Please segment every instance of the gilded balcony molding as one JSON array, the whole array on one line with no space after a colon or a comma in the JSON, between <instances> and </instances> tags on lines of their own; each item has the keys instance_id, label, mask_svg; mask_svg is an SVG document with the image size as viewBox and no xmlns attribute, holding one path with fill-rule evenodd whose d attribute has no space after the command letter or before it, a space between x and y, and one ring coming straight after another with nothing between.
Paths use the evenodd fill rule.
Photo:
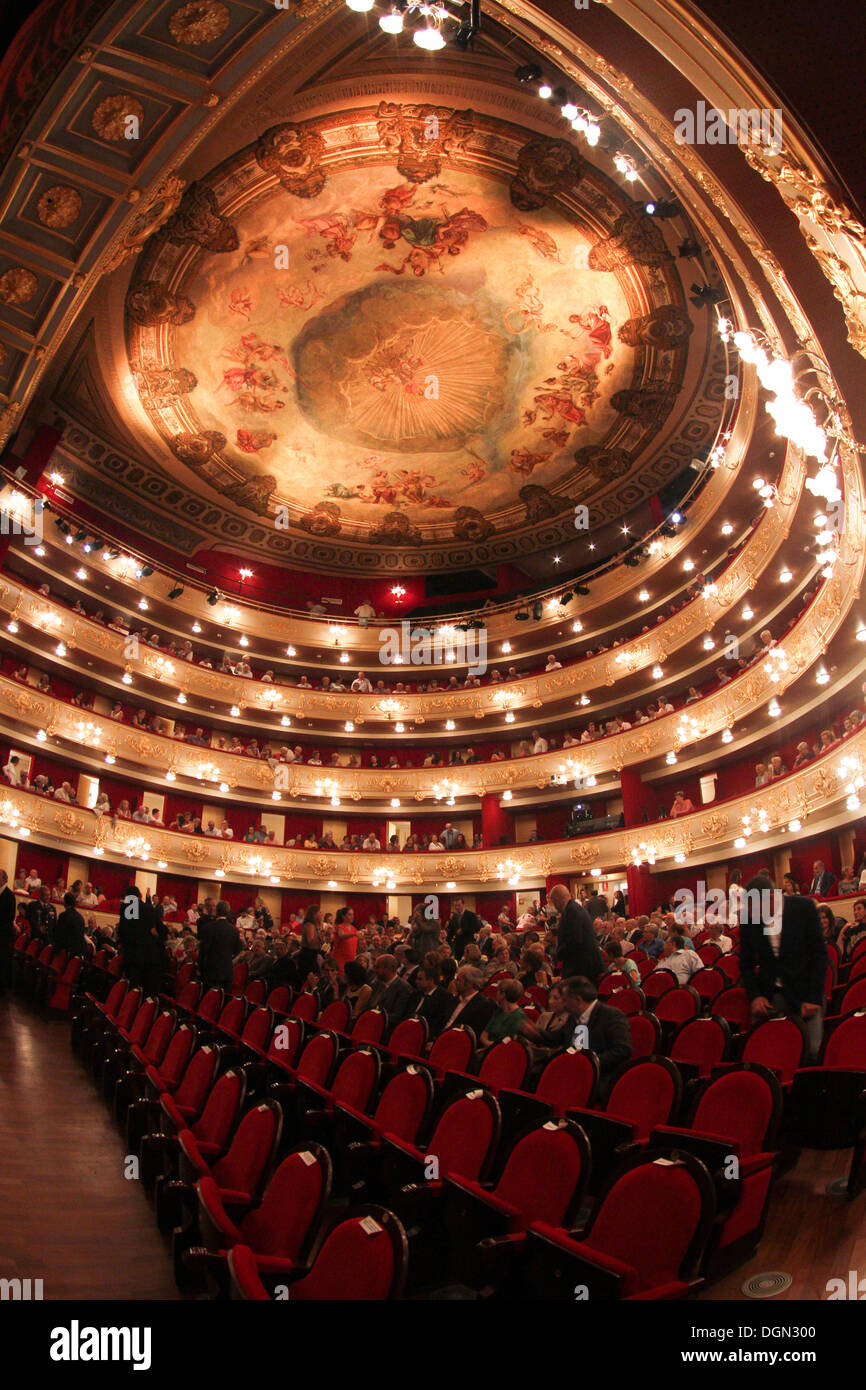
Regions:
<instances>
[{"instance_id":1,"label":"gilded balcony molding","mask_svg":"<svg viewBox=\"0 0 866 1390\"><path fill-rule=\"evenodd\" d=\"M19 839L22 826L30 838L90 859L97 848L110 861L129 859L131 869L158 869L206 879L213 877L319 890L332 881L345 888L383 888L393 880L395 893L453 883L464 890L517 880L524 887L536 886L553 873L577 877L596 868L604 872L621 869L637 859L660 868L674 868L678 854L698 862L737 855L733 842L743 834L743 817L766 813L766 830L749 839L750 852L770 850L779 831L789 835L788 822L796 820L822 830L843 825L859 813L846 808L848 774L841 767L842 757L866 767L866 731L865 727L840 746L802 770L764 788L718 804L711 804L680 818L578 839L458 853L372 854L256 846L188 835L97 815L86 809L64 805L13 787L0 791L0 836Z\"/></svg>"},{"instance_id":2,"label":"gilded balcony molding","mask_svg":"<svg viewBox=\"0 0 866 1390\"><path fill-rule=\"evenodd\" d=\"M70 612L22 585L9 582L0 596L0 609L16 620L63 640L67 648L111 662L121 670L153 680L168 691L165 699L174 706L177 693L253 713L269 713L330 723L351 720L358 728L369 722L381 725L400 720L422 725L428 720L452 718L495 719L502 723L506 712L536 709L600 688L612 689L618 680L665 661L675 652L704 635L754 587L758 577L788 535L800 498L806 473L803 457L789 446L779 481L779 501L751 534L743 550L719 577L715 596L698 598L651 630L603 654L549 673L539 672L516 681L457 691L379 695L334 694L225 675L167 655L137 642L138 655L130 655L129 639L125 635ZM421 673L421 668L395 666L386 668L395 675ZM207 719L207 712L184 708L184 720ZM275 727L272 738L292 737Z\"/></svg>"}]
</instances>

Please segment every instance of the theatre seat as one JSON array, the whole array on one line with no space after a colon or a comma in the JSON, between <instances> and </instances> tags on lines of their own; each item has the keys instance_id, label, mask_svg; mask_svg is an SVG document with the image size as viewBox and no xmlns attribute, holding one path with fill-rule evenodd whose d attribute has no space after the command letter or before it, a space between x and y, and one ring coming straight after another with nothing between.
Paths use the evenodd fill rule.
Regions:
<instances>
[{"instance_id":1,"label":"theatre seat","mask_svg":"<svg viewBox=\"0 0 866 1390\"><path fill-rule=\"evenodd\" d=\"M685 1080L709 1076L714 1067L727 1057L730 1039L730 1032L724 1019L711 1017L689 1019L678 1028L672 1042L669 1054L671 1060L675 1062Z\"/></svg>"},{"instance_id":2,"label":"theatre seat","mask_svg":"<svg viewBox=\"0 0 866 1390\"><path fill-rule=\"evenodd\" d=\"M284 1158L268 1182L260 1200L235 1222L226 1210L213 1177L204 1177L197 1182L198 1222L201 1245L187 1250L183 1259L185 1288L202 1290L209 1275L221 1297L227 1296L229 1286L227 1256L232 1247L241 1244L250 1248L260 1269L303 1264L323 1216L331 1192L332 1164L329 1154L321 1145L310 1143L295 1149Z\"/></svg>"},{"instance_id":3,"label":"theatre seat","mask_svg":"<svg viewBox=\"0 0 866 1390\"><path fill-rule=\"evenodd\" d=\"M776 1141L782 1110L782 1090L776 1075L767 1068L755 1063L744 1063L713 1076L700 1090L689 1123L684 1127L658 1126L652 1134L650 1144L672 1144L697 1156L713 1175L716 1188L717 1208L714 1229L707 1249L705 1273L715 1276L738 1264L756 1250L764 1227L777 1156Z\"/></svg>"},{"instance_id":4,"label":"theatre seat","mask_svg":"<svg viewBox=\"0 0 866 1390\"><path fill-rule=\"evenodd\" d=\"M535 1126L519 1137L511 1148L496 1182L487 1184L455 1175L444 1178L443 1220L448 1236L449 1277L480 1287L514 1289L519 1280L518 1270L525 1250L521 1237L532 1222L540 1222L559 1228L569 1228L576 1217L584 1195L590 1168L589 1144L583 1131L571 1121L557 1118Z\"/></svg>"},{"instance_id":5,"label":"theatre seat","mask_svg":"<svg viewBox=\"0 0 866 1390\"><path fill-rule=\"evenodd\" d=\"M207 1158L217 1157L225 1151L245 1096L245 1079L241 1071L229 1071L215 1081L194 1118L184 1115L181 1105L186 1079L174 1097L164 1094L160 1097L160 1131L148 1133L143 1138L140 1151L142 1181L147 1191L153 1191L161 1180L170 1177L176 1165L178 1134L188 1129L198 1143L199 1151ZM218 1056L210 1049L202 1048L192 1058L187 1074L202 1054L207 1054L194 1078L196 1092L200 1091L208 1068L215 1065Z\"/></svg>"},{"instance_id":6,"label":"theatre seat","mask_svg":"<svg viewBox=\"0 0 866 1390\"><path fill-rule=\"evenodd\" d=\"M129 1078L130 1096L125 1115L125 1123L128 1153L137 1153L143 1135L160 1111L158 1098L163 1092L176 1093L186 1072L196 1037L195 1030L184 1022L173 1034L159 1067L148 1065L143 1072ZM206 1089L210 1086L215 1073L216 1057Z\"/></svg>"},{"instance_id":7,"label":"theatre seat","mask_svg":"<svg viewBox=\"0 0 866 1390\"><path fill-rule=\"evenodd\" d=\"M618 1151L626 1145L647 1143L651 1132L657 1125L668 1123L678 1113L682 1096L682 1080L676 1065L666 1058L655 1056L647 1059L633 1060L623 1068L613 1086L603 1111L580 1108L570 1109L569 1114L585 1131L590 1143L592 1158L591 1190L598 1191L621 1157Z\"/></svg>"},{"instance_id":8,"label":"theatre seat","mask_svg":"<svg viewBox=\"0 0 866 1390\"><path fill-rule=\"evenodd\" d=\"M598 1089L599 1069L598 1060L595 1053L571 1048L551 1058L544 1067L533 1092L517 1089L501 1088L496 1092L502 1119L502 1144L511 1144L518 1133L531 1123L541 1123L547 1119L564 1117L572 1108L592 1106Z\"/></svg>"},{"instance_id":9,"label":"theatre seat","mask_svg":"<svg viewBox=\"0 0 866 1390\"><path fill-rule=\"evenodd\" d=\"M378 1206L365 1206L346 1212L335 1212L323 1228L311 1252L309 1266L264 1269L246 1245L234 1246L228 1258L234 1296L243 1299L269 1300L275 1297L297 1301L382 1301L400 1298L405 1283L408 1255L406 1236L401 1224L394 1214Z\"/></svg>"},{"instance_id":10,"label":"theatre seat","mask_svg":"<svg viewBox=\"0 0 866 1390\"><path fill-rule=\"evenodd\" d=\"M690 1154L673 1150L653 1150L629 1158L611 1177L586 1226L577 1236L542 1223L530 1225L526 1240L525 1296L534 1300L588 1301L590 1311L594 1302L616 1300L665 1300L683 1298L699 1281L699 1271L715 1211L714 1185L704 1165Z\"/></svg>"},{"instance_id":11,"label":"theatre seat","mask_svg":"<svg viewBox=\"0 0 866 1390\"><path fill-rule=\"evenodd\" d=\"M68 1012L83 964L80 957L74 956L69 959L62 975L54 977L47 995L46 1003L49 1008L59 1012Z\"/></svg>"},{"instance_id":12,"label":"theatre seat","mask_svg":"<svg viewBox=\"0 0 866 1390\"><path fill-rule=\"evenodd\" d=\"M267 1100L258 1103L242 1117L225 1153L217 1157L204 1152L196 1135L190 1130L181 1131L178 1137L178 1179L161 1184L157 1195L157 1218L161 1231L173 1231L172 1243L176 1277L180 1283L183 1279L182 1252L198 1242L199 1236L195 1213L195 1184L204 1177L211 1177L216 1185L221 1203L236 1219L249 1210L259 1194L278 1148L282 1126L282 1109L275 1101Z\"/></svg>"}]
</instances>

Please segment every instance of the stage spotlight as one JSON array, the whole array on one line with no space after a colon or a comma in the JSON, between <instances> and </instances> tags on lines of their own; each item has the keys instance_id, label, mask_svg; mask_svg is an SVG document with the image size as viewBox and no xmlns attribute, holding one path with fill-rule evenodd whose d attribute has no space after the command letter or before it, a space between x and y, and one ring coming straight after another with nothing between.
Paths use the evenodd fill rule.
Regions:
<instances>
[{"instance_id":1,"label":"stage spotlight","mask_svg":"<svg viewBox=\"0 0 866 1390\"><path fill-rule=\"evenodd\" d=\"M60 532L65 535L69 533L70 528L67 522L62 517L55 517L55 525Z\"/></svg>"},{"instance_id":2,"label":"stage spotlight","mask_svg":"<svg viewBox=\"0 0 866 1390\"><path fill-rule=\"evenodd\" d=\"M515 613L515 621L528 621L530 616L529 610L525 607L520 607Z\"/></svg>"},{"instance_id":3,"label":"stage spotlight","mask_svg":"<svg viewBox=\"0 0 866 1390\"><path fill-rule=\"evenodd\" d=\"M676 534L676 528L669 523L664 523L659 529L659 534L667 538L673 538Z\"/></svg>"},{"instance_id":4,"label":"stage spotlight","mask_svg":"<svg viewBox=\"0 0 866 1390\"><path fill-rule=\"evenodd\" d=\"M632 553L624 557L624 564L629 567L637 567L640 562L640 557L636 554Z\"/></svg>"},{"instance_id":5,"label":"stage spotlight","mask_svg":"<svg viewBox=\"0 0 866 1390\"><path fill-rule=\"evenodd\" d=\"M519 82L523 83L540 81L542 74L542 70L539 65L532 63L520 66L515 71L514 75Z\"/></svg>"},{"instance_id":6,"label":"stage spotlight","mask_svg":"<svg viewBox=\"0 0 866 1390\"><path fill-rule=\"evenodd\" d=\"M533 604L532 609L532 619L537 622L541 621L543 614L543 605L541 600L537 599Z\"/></svg>"},{"instance_id":7,"label":"stage spotlight","mask_svg":"<svg viewBox=\"0 0 866 1390\"><path fill-rule=\"evenodd\" d=\"M211 606L215 606L220 597L218 590L213 589L205 601Z\"/></svg>"},{"instance_id":8,"label":"stage spotlight","mask_svg":"<svg viewBox=\"0 0 866 1390\"><path fill-rule=\"evenodd\" d=\"M571 602L574 597L574 593L571 591L567 591L560 595L559 601L562 606L565 606Z\"/></svg>"},{"instance_id":9,"label":"stage spotlight","mask_svg":"<svg viewBox=\"0 0 866 1390\"><path fill-rule=\"evenodd\" d=\"M679 258L687 259L701 256L702 252L702 248L694 238L688 237L679 245L677 252Z\"/></svg>"},{"instance_id":10,"label":"stage spotlight","mask_svg":"<svg viewBox=\"0 0 866 1390\"><path fill-rule=\"evenodd\" d=\"M696 283L691 286L690 302L697 308L710 308L726 299L724 291L714 289L708 285L701 286Z\"/></svg>"},{"instance_id":11,"label":"stage spotlight","mask_svg":"<svg viewBox=\"0 0 866 1390\"><path fill-rule=\"evenodd\" d=\"M117 559L121 555L120 549L116 547L113 547L109 550L108 555L110 560Z\"/></svg>"},{"instance_id":12,"label":"stage spotlight","mask_svg":"<svg viewBox=\"0 0 866 1390\"><path fill-rule=\"evenodd\" d=\"M667 219L682 215L683 210L678 200L674 197L664 197L655 201L654 210L654 215L660 218Z\"/></svg>"},{"instance_id":13,"label":"stage spotlight","mask_svg":"<svg viewBox=\"0 0 866 1390\"><path fill-rule=\"evenodd\" d=\"M590 591L589 586L581 584L576 585L576 593L580 596L585 597L589 595Z\"/></svg>"},{"instance_id":14,"label":"stage spotlight","mask_svg":"<svg viewBox=\"0 0 866 1390\"><path fill-rule=\"evenodd\" d=\"M167 596L170 601L178 598L184 593L184 586L180 584L176 584L169 592Z\"/></svg>"},{"instance_id":15,"label":"stage spotlight","mask_svg":"<svg viewBox=\"0 0 866 1390\"><path fill-rule=\"evenodd\" d=\"M139 578L149 578L153 573L153 567L146 564L139 570Z\"/></svg>"},{"instance_id":16,"label":"stage spotlight","mask_svg":"<svg viewBox=\"0 0 866 1390\"><path fill-rule=\"evenodd\" d=\"M73 538L75 543L81 543L86 539L87 533L85 529L79 529L75 534Z\"/></svg>"}]
</instances>

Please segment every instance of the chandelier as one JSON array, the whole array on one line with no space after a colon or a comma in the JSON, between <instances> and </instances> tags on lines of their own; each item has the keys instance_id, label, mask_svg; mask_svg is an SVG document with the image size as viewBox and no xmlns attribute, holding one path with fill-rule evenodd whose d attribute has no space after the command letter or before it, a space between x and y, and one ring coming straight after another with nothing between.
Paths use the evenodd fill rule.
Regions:
<instances>
[{"instance_id":1,"label":"chandelier","mask_svg":"<svg viewBox=\"0 0 866 1390\"><path fill-rule=\"evenodd\" d=\"M414 44L428 51L439 51L449 42L454 42L463 47L467 46L479 29L481 16L481 0L386 0L383 13L379 14L379 26L386 33L397 36L411 26ZM359 13L368 13L377 10L376 0L345 0L348 8Z\"/></svg>"}]
</instances>

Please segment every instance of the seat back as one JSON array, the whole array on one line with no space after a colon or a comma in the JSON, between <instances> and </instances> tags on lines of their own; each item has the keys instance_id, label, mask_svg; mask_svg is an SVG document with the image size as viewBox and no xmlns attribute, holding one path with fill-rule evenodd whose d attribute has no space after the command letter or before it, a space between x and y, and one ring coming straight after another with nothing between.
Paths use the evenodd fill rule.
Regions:
<instances>
[{"instance_id":1,"label":"seat back","mask_svg":"<svg viewBox=\"0 0 866 1390\"><path fill-rule=\"evenodd\" d=\"M193 979L195 968L194 962L186 961L178 967L176 974L174 984L175 994L175 998L178 998L182 989Z\"/></svg>"},{"instance_id":2,"label":"seat back","mask_svg":"<svg viewBox=\"0 0 866 1390\"><path fill-rule=\"evenodd\" d=\"M750 1027L752 1019L751 1002L745 989L740 986L730 985L714 997L713 1004L713 1014L717 1017L724 1018L733 1031L745 1031Z\"/></svg>"},{"instance_id":3,"label":"seat back","mask_svg":"<svg viewBox=\"0 0 866 1390\"><path fill-rule=\"evenodd\" d=\"M158 1010L158 1000L151 998L146 998L142 1002L128 1031L130 1044L143 1047Z\"/></svg>"},{"instance_id":4,"label":"seat back","mask_svg":"<svg viewBox=\"0 0 866 1390\"><path fill-rule=\"evenodd\" d=\"M655 1002L665 993L670 990L678 987L677 977L670 971L664 968L655 968L643 978L642 987L647 1006L654 1009Z\"/></svg>"},{"instance_id":5,"label":"seat back","mask_svg":"<svg viewBox=\"0 0 866 1390\"><path fill-rule=\"evenodd\" d=\"M414 1144L429 1114L433 1100L433 1085L429 1072L410 1066L393 1076L383 1090L373 1116L374 1122L381 1132L394 1134L405 1142Z\"/></svg>"},{"instance_id":6,"label":"seat back","mask_svg":"<svg viewBox=\"0 0 866 1390\"><path fill-rule=\"evenodd\" d=\"M866 1013L857 1013L841 1022L827 1038L821 1064L826 1067L841 1068L866 1071Z\"/></svg>"},{"instance_id":7,"label":"seat back","mask_svg":"<svg viewBox=\"0 0 866 1390\"><path fill-rule=\"evenodd\" d=\"M594 1054L574 1049L570 1049L552 1058L545 1067L538 1081L535 1093L539 1099L552 1105L556 1114L563 1115L571 1108L583 1108L589 1104L596 1088L598 1076L598 1064Z\"/></svg>"},{"instance_id":8,"label":"seat back","mask_svg":"<svg viewBox=\"0 0 866 1390\"><path fill-rule=\"evenodd\" d=\"M500 1117L498 1105L489 1092L477 1090L455 1098L441 1113L426 1151L437 1158L440 1177L450 1172L476 1181L485 1171L497 1144L500 1130Z\"/></svg>"},{"instance_id":9,"label":"seat back","mask_svg":"<svg viewBox=\"0 0 866 1390\"><path fill-rule=\"evenodd\" d=\"M609 1006L614 1007L629 1016L643 1011L645 1006L645 997L643 991L633 986L614 990L605 1001Z\"/></svg>"},{"instance_id":10,"label":"seat back","mask_svg":"<svg viewBox=\"0 0 866 1390\"><path fill-rule=\"evenodd\" d=\"M658 999L654 1012L659 1021L673 1022L679 1025L696 1017L700 1010L701 1002L697 991L688 986L684 986L668 991Z\"/></svg>"},{"instance_id":11,"label":"seat back","mask_svg":"<svg viewBox=\"0 0 866 1390\"><path fill-rule=\"evenodd\" d=\"M306 1044L297 1065L297 1075L301 1079L323 1087L327 1086L333 1071L338 1049L337 1037L331 1033L318 1033Z\"/></svg>"},{"instance_id":12,"label":"seat back","mask_svg":"<svg viewBox=\"0 0 866 1390\"><path fill-rule=\"evenodd\" d=\"M420 1018L411 1018L403 1020L395 1026L389 1037L387 1045L389 1051L396 1055L420 1055L423 1048L426 1043L428 1033L426 1021Z\"/></svg>"},{"instance_id":13,"label":"seat back","mask_svg":"<svg viewBox=\"0 0 866 1390\"><path fill-rule=\"evenodd\" d=\"M704 1004L710 1004L721 991L728 987L728 979L722 971L714 966L707 966L696 972L690 981L690 986L696 990Z\"/></svg>"},{"instance_id":14,"label":"seat back","mask_svg":"<svg viewBox=\"0 0 866 1390\"><path fill-rule=\"evenodd\" d=\"M202 998L197 1012L200 1019L206 1022L215 1023L222 1006L223 994L221 989L214 987L207 990Z\"/></svg>"},{"instance_id":15,"label":"seat back","mask_svg":"<svg viewBox=\"0 0 866 1390\"><path fill-rule=\"evenodd\" d=\"M165 1010L158 1013L154 1019L142 1051L148 1063L158 1067L164 1057L170 1041L174 1027L175 1017L172 1011Z\"/></svg>"},{"instance_id":16,"label":"seat back","mask_svg":"<svg viewBox=\"0 0 866 1390\"><path fill-rule=\"evenodd\" d=\"M733 951L721 956L715 964L716 969L721 970L730 984L736 984L740 977L740 959L738 953Z\"/></svg>"},{"instance_id":17,"label":"seat back","mask_svg":"<svg viewBox=\"0 0 866 1390\"><path fill-rule=\"evenodd\" d=\"M351 1036L352 1041L358 1043L379 1043L383 1036L387 1022L386 1016L381 1009L365 1009L357 1018L352 1029Z\"/></svg>"},{"instance_id":18,"label":"seat back","mask_svg":"<svg viewBox=\"0 0 866 1390\"><path fill-rule=\"evenodd\" d=\"M428 1057L430 1065L444 1070L464 1071L468 1069L475 1045L473 1035L470 1030L458 1026L447 1030L439 1035L432 1045Z\"/></svg>"},{"instance_id":19,"label":"seat back","mask_svg":"<svg viewBox=\"0 0 866 1390\"><path fill-rule=\"evenodd\" d=\"M231 987L231 994L242 994L246 986L248 975L248 966L246 961L239 961L234 966Z\"/></svg>"},{"instance_id":20,"label":"seat back","mask_svg":"<svg viewBox=\"0 0 866 1390\"><path fill-rule=\"evenodd\" d=\"M866 978L860 978L846 989L839 1006L839 1013L842 1014L864 1008L866 1004Z\"/></svg>"},{"instance_id":21,"label":"seat back","mask_svg":"<svg viewBox=\"0 0 866 1390\"><path fill-rule=\"evenodd\" d=\"M38 960L39 964L47 965L51 960L54 953L54 949L50 944L46 944L38 954Z\"/></svg>"},{"instance_id":22,"label":"seat back","mask_svg":"<svg viewBox=\"0 0 866 1390\"><path fill-rule=\"evenodd\" d=\"M212 1087L219 1059L218 1051L210 1047L202 1047L192 1054L174 1096L174 1100L178 1107L199 1114Z\"/></svg>"},{"instance_id":23,"label":"seat back","mask_svg":"<svg viewBox=\"0 0 866 1390\"><path fill-rule=\"evenodd\" d=\"M730 1139L738 1144L741 1160L766 1151L774 1141L782 1104L781 1088L773 1073L763 1066L743 1065L724 1072L710 1082L699 1098L691 1126L693 1130Z\"/></svg>"},{"instance_id":24,"label":"seat back","mask_svg":"<svg viewBox=\"0 0 866 1390\"><path fill-rule=\"evenodd\" d=\"M142 991L137 988L130 988L124 998L115 1020L118 1028L128 1032L138 1012L142 997Z\"/></svg>"},{"instance_id":25,"label":"seat back","mask_svg":"<svg viewBox=\"0 0 866 1390\"><path fill-rule=\"evenodd\" d=\"M364 1215L359 1214L337 1218L339 1222L329 1230L315 1254L310 1273L291 1285L292 1301L382 1301L400 1296L405 1279L408 1248L405 1233L397 1217L383 1209L370 1207Z\"/></svg>"},{"instance_id":26,"label":"seat back","mask_svg":"<svg viewBox=\"0 0 866 1390\"><path fill-rule=\"evenodd\" d=\"M219 1187L256 1196L276 1152L282 1128L282 1109L276 1101L264 1100L243 1115L226 1154L213 1164L213 1177Z\"/></svg>"},{"instance_id":27,"label":"seat back","mask_svg":"<svg viewBox=\"0 0 866 1390\"><path fill-rule=\"evenodd\" d=\"M175 993L175 999L177 1006L190 1012L196 1012L201 996L201 986L198 981L190 980Z\"/></svg>"},{"instance_id":28,"label":"seat back","mask_svg":"<svg viewBox=\"0 0 866 1390\"><path fill-rule=\"evenodd\" d=\"M343 1000L334 1000L322 1012L318 1019L318 1026L323 1029L339 1032L344 1032L348 1026L351 1014L350 1006Z\"/></svg>"},{"instance_id":29,"label":"seat back","mask_svg":"<svg viewBox=\"0 0 866 1390\"><path fill-rule=\"evenodd\" d=\"M271 991L267 997L267 1005L276 1013L284 1013L288 1011L289 1006L291 999L291 989L287 986L277 986Z\"/></svg>"},{"instance_id":30,"label":"seat back","mask_svg":"<svg viewBox=\"0 0 866 1390\"><path fill-rule=\"evenodd\" d=\"M263 1003L267 990L266 982L262 979L257 979L248 983L244 991L244 997L247 1003L255 1006Z\"/></svg>"},{"instance_id":31,"label":"seat back","mask_svg":"<svg viewBox=\"0 0 866 1390\"><path fill-rule=\"evenodd\" d=\"M578 1126L564 1119L545 1122L518 1139L507 1158L504 1169L494 1190L495 1196L516 1209L527 1225L531 1222L541 1222L557 1227L569 1224L581 1189L588 1177L588 1142Z\"/></svg>"},{"instance_id":32,"label":"seat back","mask_svg":"<svg viewBox=\"0 0 866 1390\"><path fill-rule=\"evenodd\" d=\"M714 1067L722 1061L726 1054L730 1033L723 1019L712 1017L688 1020L678 1028L669 1054L672 1061L687 1063L698 1068L699 1075L706 1078Z\"/></svg>"},{"instance_id":33,"label":"seat back","mask_svg":"<svg viewBox=\"0 0 866 1390\"><path fill-rule=\"evenodd\" d=\"M632 1039L632 1059L638 1059L651 1056L659 1050L661 1038L661 1029L655 1015L651 1013L644 1012L638 1015L629 1015L628 1021Z\"/></svg>"},{"instance_id":34,"label":"seat back","mask_svg":"<svg viewBox=\"0 0 866 1390\"><path fill-rule=\"evenodd\" d=\"M159 1073L164 1085L173 1091L178 1087L187 1067L195 1037L195 1030L183 1024L171 1037L159 1068Z\"/></svg>"},{"instance_id":35,"label":"seat back","mask_svg":"<svg viewBox=\"0 0 866 1390\"><path fill-rule=\"evenodd\" d=\"M668 1124L680 1101L682 1085L680 1076L674 1065L665 1058L655 1057L630 1062L612 1087L605 1112L614 1117L628 1121L635 1125L638 1139L646 1142L654 1126Z\"/></svg>"},{"instance_id":36,"label":"seat back","mask_svg":"<svg viewBox=\"0 0 866 1390\"><path fill-rule=\"evenodd\" d=\"M258 1254L283 1257L297 1262L320 1219L330 1196L332 1177L332 1164L328 1152L319 1144L309 1144L290 1153L277 1168L268 1184L260 1205L243 1219L240 1229L244 1242Z\"/></svg>"},{"instance_id":37,"label":"seat back","mask_svg":"<svg viewBox=\"0 0 866 1390\"><path fill-rule=\"evenodd\" d=\"M82 961L80 957L74 956L69 958L65 967L62 977L62 984L71 984L75 982L82 966Z\"/></svg>"},{"instance_id":38,"label":"seat back","mask_svg":"<svg viewBox=\"0 0 866 1390\"><path fill-rule=\"evenodd\" d=\"M246 1004L243 997L231 997L224 1005L219 1014L217 1021L218 1028L234 1034L239 1033L243 1024Z\"/></svg>"},{"instance_id":39,"label":"seat back","mask_svg":"<svg viewBox=\"0 0 866 1390\"><path fill-rule=\"evenodd\" d=\"M304 1039L304 1025L301 1019L287 1017L279 1021L275 1028L267 1050L267 1058L282 1066L293 1067Z\"/></svg>"},{"instance_id":40,"label":"seat back","mask_svg":"<svg viewBox=\"0 0 866 1390\"><path fill-rule=\"evenodd\" d=\"M254 1009L248 1017L242 1031L241 1038L242 1043L247 1044L257 1050L263 1050L267 1041L272 1025L273 1017L269 1008L263 1006Z\"/></svg>"},{"instance_id":41,"label":"seat back","mask_svg":"<svg viewBox=\"0 0 866 1390\"><path fill-rule=\"evenodd\" d=\"M104 1007L106 1016L113 1021L117 1019L119 1011L128 990L128 985L126 979L120 979L111 987Z\"/></svg>"},{"instance_id":42,"label":"seat back","mask_svg":"<svg viewBox=\"0 0 866 1390\"><path fill-rule=\"evenodd\" d=\"M297 997L291 1008L291 1016L311 1023L315 1020L318 1010L316 997L313 993L304 992Z\"/></svg>"},{"instance_id":43,"label":"seat back","mask_svg":"<svg viewBox=\"0 0 866 1390\"><path fill-rule=\"evenodd\" d=\"M363 1049L347 1054L340 1065L331 1087L333 1099L365 1114L376 1091L379 1077L380 1063L378 1054L368 1049Z\"/></svg>"},{"instance_id":44,"label":"seat back","mask_svg":"<svg viewBox=\"0 0 866 1390\"><path fill-rule=\"evenodd\" d=\"M233 1128L240 1110L245 1092L245 1078L240 1071L230 1070L218 1079L210 1091L199 1119L189 1126L198 1140L224 1147Z\"/></svg>"},{"instance_id":45,"label":"seat back","mask_svg":"<svg viewBox=\"0 0 866 1390\"><path fill-rule=\"evenodd\" d=\"M620 1261L632 1271L624 1278L623 1297L682 1281L687 1277L696 1242L714 1207L711 1182L704 1169L705 1185L696 1176L697 1162L685 1154L675 1162L649 1158L615 1177L600 1199L584 1243L591 1249Z\"/></svg>"},{"instance_id":46,"label":"seat back","mask_svg":"<svg viewBox=\"0 0 866 1390\"><path fill-rule=\"evenodd\" d=\"M700 946L700 948L696 951L704 966L713 966L718 961L722 954L720 947L714 943L709 942Z\"/></svg>"},{"instance_id":47,"label":"seat back","mask_svg":"<svg viewBox=\"0 0 866 1390\"><path fill-rule=\"evenodd\" d=\"M748 1036L742 1055L742 1061L758 1063L776 1073L784 1086L792 1084L794 1071L802 1065L806 1046L806 1036L795 1020L787 1018L769 1018L759 1023Z\"/></svg>"},{"instance_id":48,"label":"seat back","mask_svg":"<svg viewBox=\"0 0 866 1390\"><path fill-rule=\"evenodd\" d=\"M493 1045L485 1054L478 1073L479 1082L496 1090L500 1088L521 1089L525 1082L530 1063L529 1052L519 1039L505 1039Z\"/></svg>"}]
</instances>

